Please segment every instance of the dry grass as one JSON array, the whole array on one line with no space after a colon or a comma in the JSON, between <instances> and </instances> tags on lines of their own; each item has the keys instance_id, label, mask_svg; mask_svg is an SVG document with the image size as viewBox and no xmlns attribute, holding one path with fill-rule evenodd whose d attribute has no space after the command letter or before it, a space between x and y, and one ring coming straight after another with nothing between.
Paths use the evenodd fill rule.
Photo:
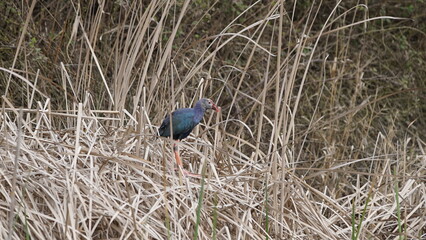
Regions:
<instances>
[{"instance_id":1,"label":"dry grass","mask_svg":"<svg viewBox=\"0 0 426 240\"><path fill-rule=\"evenodd\" d=\"M425 99L423 70L415 67L425 63L412 42L386 32L409 24L404 16L369 16L369 6L347 2L306 4L299 2L276 1L269 3L237 1L233 3L198 1L154 1L144 4L122 1L92 1L85 6L73 1L33 1L28 6L8 5L22 10L24 21L9 61L2 61L1 71L0 162L0 239L421 239L426 237L426 184L425 123L421 101ZM176 108L190 106L203 95L215 99L224 111L218 114L209 112L201 124L180 147L186 169L202 174L203 178L185 178L176 173L170 140L159 138L156 130L165 114ZM403 68L391 60L404 54L410 55L412 81L408 81ZM403 51L389 41L377 40L375 34L403 41ZM422 37L425 32L409 29ZM382 53L391 57L379 60ZM41 31L37 22L46 24Z\"/></svg>"}]
</instances>

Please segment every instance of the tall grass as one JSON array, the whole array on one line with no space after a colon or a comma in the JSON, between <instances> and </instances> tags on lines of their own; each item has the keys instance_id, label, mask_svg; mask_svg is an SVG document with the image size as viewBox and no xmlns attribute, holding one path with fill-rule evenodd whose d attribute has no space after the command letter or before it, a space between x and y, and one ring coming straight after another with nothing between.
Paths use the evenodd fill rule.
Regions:
<instances>
[{"instance_id":1,"label":"tall grass","mask_svg":"<svg viewBox=\"0 0 426 240\"><path fill-rule=\"evenodd\" d=\"M407 19L418 15L408 16L389 7L361 4L357 1L313 2L309 4L302 1L117 1L52 1L40 2L35 0L28 3L5 2L1 7L7 10L1 38L18 43L2 54L0 69L1 114L0 119L0 209L0 239L319 239L415 239L424 237L426 198L424 107L424 53L417 40L425 31ZM177 108L192 106L200 97L211 97L223 108L220 113L207 112L201 125L184 141L178 143L185 168L204 178L185 178L175 171L171 140L157 137L157 127L165 115ZM401 58L406 58L406 66L400 63Z\"/></svg>"}]
</instances>

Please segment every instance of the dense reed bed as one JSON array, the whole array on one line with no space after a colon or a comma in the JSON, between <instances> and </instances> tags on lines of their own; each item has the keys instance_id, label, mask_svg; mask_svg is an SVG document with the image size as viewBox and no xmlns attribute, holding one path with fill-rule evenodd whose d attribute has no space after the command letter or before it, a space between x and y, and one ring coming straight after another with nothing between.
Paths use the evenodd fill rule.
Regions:
<instances>
[{"instance_id":1,"label":"dense reed bed","mask_svg":"<svg viewBox=\"0 0 426 240\"><path fill-rule=\"evenodd\" d=\"M426 28L423 1L407 1L398 5L371 3L360 1L120 1L7 1L0 4L3 15L0 56L0 85L1 103L0 132L0 239L422 239L426 238L426 192L425 49L424 40ZM175 169L171 140L157 137L157 129L165 115L177 108L191 106L201 97L213 98L223 109L220 113L208 112L199 127L179 145L186 169L201 174L201 178L183 177Z\"/></svg>"}]
</instances>

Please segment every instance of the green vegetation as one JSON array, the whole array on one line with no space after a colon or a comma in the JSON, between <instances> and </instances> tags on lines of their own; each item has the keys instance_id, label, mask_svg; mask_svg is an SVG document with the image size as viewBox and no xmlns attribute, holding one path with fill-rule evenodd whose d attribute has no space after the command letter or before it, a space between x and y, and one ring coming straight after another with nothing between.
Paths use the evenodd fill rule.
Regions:
<instances>
[{"instance_id":1,"label":"green vegetation","mask_svg":"<svg viewBox=\"0 0 426 240\"><path fill-rule=\"evenodd\" d=\"M426 120L426 2L418 0L376 2L372 1L217 1L213 0L137 1L60 0L56 1L9 1L1 1L0 42L0 205L4 214L0 214L0 239L421 239L425 238ZM211 97L223 110L219 113L210 112L189 138L179 144L185 169L202 174L202 178L185 178L175 171L171 140L157 137L156 129L167 113L179 107L189 107L201 97Z\"/></svg>"}]
</instances>

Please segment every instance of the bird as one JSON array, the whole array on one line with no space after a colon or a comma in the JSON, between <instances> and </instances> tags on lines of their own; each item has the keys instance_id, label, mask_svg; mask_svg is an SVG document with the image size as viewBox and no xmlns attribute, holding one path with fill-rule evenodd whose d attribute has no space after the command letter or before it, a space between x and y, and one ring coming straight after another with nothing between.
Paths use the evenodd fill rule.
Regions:
<instances>
[{"instance_id":1,"label":"bird","mask_svg":"<svg viewBox=\"0 0 426 240\"><path fill-rule=\"evenodd\" d=\"M220 108L209 98L201 98L195 105L193 108L181 108L174 111L170 114L166 115L161 125L158 130L159 136L166 137L170 137L177 141L184 139L189 136L194 127L198 125L203 118L205 111L211 109L220 112ZM185 176L198 176L195 174L193 174L183 169L183 165L179 155L178 147L175 142L173 145L173 149L177 165Z\"/></svg>"}]
</instances>

